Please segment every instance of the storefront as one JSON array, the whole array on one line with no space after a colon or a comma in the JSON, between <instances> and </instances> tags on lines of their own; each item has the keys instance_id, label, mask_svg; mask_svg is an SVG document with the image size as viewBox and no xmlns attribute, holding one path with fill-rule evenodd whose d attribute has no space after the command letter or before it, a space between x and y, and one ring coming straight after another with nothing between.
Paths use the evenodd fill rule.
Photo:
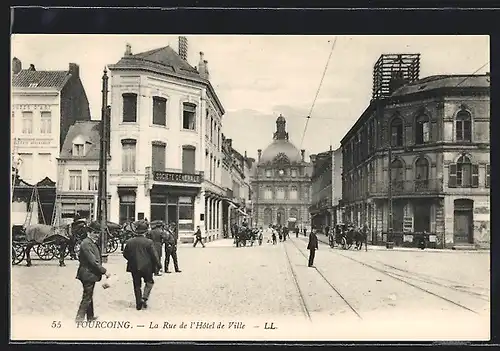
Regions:
<instances>
[{"instance_id":1,"label":"storefront","mask_svg":"<svg viewBox=\"0 0 500 351\"><path fill-rule=\"evenodd\" d=\"M150 195L150 221L159 220L163 221L166 223L173 223L180 232L185 231L194 232L195 228L195 200L199 192L199 188L181 187L158 185L155 184L151 190Z\"/></svg>"},{"instance_id":2,"label":"storefront","mask_svg":"<svg viewBox=\"0 0 500 351\"><path fill-rule=\"evenodd\" d=\"M51 224L55 204L56 192L56 184L51 179L46 178L34 185L29 184L25 182L20 178L16 178L12 192L13 195L11 209L12 217L11 221L13 225L44 224ZM31 213L31 218L28 217Z\"/></svg>"}]
</instances>

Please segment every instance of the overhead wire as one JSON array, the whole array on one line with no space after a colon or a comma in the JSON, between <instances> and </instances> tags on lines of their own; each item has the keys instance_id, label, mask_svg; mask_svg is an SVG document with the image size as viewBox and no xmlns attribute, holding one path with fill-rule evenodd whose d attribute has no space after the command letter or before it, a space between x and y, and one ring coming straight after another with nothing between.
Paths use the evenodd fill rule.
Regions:
<instances>
[{"instance_id":1,"label":"overhead wire","mask_svg":"<svg viewBox=\"0 0 500 351\"><path fill-rule=\"evenodd\" d=\"M473 73L466 77L455 86L456 87L457 87L462 84L473 76L487 65L491 62L489 61L487 61L487 62L473 72Z\"/></svg>"},{"instance_id":2,"label":"overhead wire","mask_svg":"<svg viewBox=\"0 0 500 351\"><path fill-rule=\"evenodd\" d=\"M337 41L337 37L335 37L325 67L315 96L311 107L308 115L306 118L306 122L302 136L300 146L301 149L307 129L310 118L316 102L318 96L322 86L323 81L327 71L331 57L333 53Z\"/></svg>"}]
</instances>

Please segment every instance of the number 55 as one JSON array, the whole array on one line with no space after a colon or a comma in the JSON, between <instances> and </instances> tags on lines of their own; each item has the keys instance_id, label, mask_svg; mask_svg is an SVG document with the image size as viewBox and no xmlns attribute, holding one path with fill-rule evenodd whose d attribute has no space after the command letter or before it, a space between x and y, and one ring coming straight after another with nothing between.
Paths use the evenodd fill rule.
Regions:
<instances>
[{"instance_id":1,"label":"number 55","mask_svg":"<svg viewBox=\"0 0 500 351\"><path fill-rule=\"evenodd\" d=\"M61 328L61 321L53 321L51 325L52 328Z\"/></svg>"}]
</instances>

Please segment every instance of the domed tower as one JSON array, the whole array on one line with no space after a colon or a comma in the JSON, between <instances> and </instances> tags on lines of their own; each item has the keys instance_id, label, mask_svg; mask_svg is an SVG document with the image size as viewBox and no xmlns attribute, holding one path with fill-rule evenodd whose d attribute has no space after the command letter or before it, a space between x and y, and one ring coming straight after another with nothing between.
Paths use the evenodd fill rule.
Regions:
<instances>
[{"instance_id":1,"label":"domed tower","mask_svg":"<svg viewBox=\"0 0 500 351\"><path fill-rule=\"evenodd\" d=\"M310 186L311 164L304 160L305 150L299 150L289 139L289 134L286 129L286 119L281 114L276 120L276 129L274 133L272 142L263 150L258 149L258 162L252 182L254 198L254 222L263 227L274 225L286 226L291 229L309 227Z\"/></svg>"}]
</instances>

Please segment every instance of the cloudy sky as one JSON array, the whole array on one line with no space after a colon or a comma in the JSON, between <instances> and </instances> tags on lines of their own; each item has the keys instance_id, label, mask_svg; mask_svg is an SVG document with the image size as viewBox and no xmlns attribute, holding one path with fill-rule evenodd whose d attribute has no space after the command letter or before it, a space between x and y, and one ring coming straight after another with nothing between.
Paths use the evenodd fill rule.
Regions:
<instances>
[{"instance_id":1,"label":"cloudy sky","mask_svg":"<svg viewBox=\"0 0 500 351\"><path fill-rule=\"evenodd\" d=\"M200 51L204 52L209 67L212 83L226 111L223 124L223 133L233 140L233 146L241 152L247 151L249 156L256 157L258 148L264 149L272 139L276 118L281 114L287 118L287 128L292 142L299 148L305 148L309 154L327 150L331 146L337 149L341 139L368 105L371 97L373 65L382 53L421 53L421 77L439 74L471 74L489 61L489 36L338 36L329 62L328 59L336 36L208 36L188 35L188 62L194 66L198 64ZM79 64L82 80L88 96L93 119L100 119L101 99L101 78L103 69L106 65L116 63L123 55L126 43L131 43L133 54L168 45L177 50L177 36L152 35L13 35L11 55L21 59L24 69L33 63L38 70L66 70L70 61ZM328 68L301 145L303 130L327 62ZM476 73L490 72L488 64Z\"/></svg>"}]
</instances>

